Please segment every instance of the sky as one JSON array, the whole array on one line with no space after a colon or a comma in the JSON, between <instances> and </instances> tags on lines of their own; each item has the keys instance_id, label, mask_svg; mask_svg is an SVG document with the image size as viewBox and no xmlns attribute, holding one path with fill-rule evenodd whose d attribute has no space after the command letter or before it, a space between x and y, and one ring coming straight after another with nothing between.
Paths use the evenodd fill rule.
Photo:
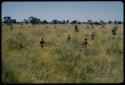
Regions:
<instances>
[{"instance_id":1,"label":"sky","mask_svg":"<svg viewBox=\"0 0 125 85\"><path fill-rule=\"evenodd\" d=\"M117 1L98 1L74 1L68 2L64 1L60 2L55 2L46 1L42 2L3 2L2 5L2 19L5 16L10 16L18 21L23 21L24 19L28 19L28 17L32 16L42 19L40 20L45 20L50 21L54 19L61 20L76 20L83 21L83 22L88 20L97 21L103 20L104 21L110 21L108 20L115 21L113 20L123 21L123 2Z\"/></svg>"}]
</instances>

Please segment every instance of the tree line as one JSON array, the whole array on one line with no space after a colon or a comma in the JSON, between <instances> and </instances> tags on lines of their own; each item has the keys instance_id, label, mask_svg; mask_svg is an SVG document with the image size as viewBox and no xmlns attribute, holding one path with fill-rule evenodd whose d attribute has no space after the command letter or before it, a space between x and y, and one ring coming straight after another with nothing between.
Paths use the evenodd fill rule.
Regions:
<instances>
[{"instance_id":1,"label":"tree line","mask_svg":"<svg viewBox=\"0 0 125 85\"><path fill-rule=\"evenodd\" d=\"M73 21L67 20L61 20L63 21L55 19L50 22L46 21L48 20L43 20L43 21L36 17L31 16L27 19L22 20L24 21L19 22L18 23L16 19L12 19L10 16L6 16L4 17L3 18L3 23L8 25L15 24L24 24L22 23L29 24L34 24L32 25L39 24L90 24L101 25L106 23L110 24L114 23L115 24L121 24L124 22L120 21L118 21L114 20L116 21L111 21L105 22L102 20L101 20L97 22L92 22L92 20L88 20L87 22L81 22L77 20L71 20Z\"/></svg>"}]
</instances>

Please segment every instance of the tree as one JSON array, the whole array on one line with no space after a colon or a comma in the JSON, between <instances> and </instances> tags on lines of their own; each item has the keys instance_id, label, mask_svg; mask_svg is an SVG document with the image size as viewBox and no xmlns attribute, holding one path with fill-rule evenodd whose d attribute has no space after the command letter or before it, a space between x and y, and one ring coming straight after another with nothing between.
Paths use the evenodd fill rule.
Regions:
<instances>
[{"instance_id":1,"label":"tree","mask_svg":"<svg viewBox=\"0 0 125 85\"><path fill-rule=\"evenodd\" d=\"M8 25L10 25L16 23L16 19L12 19L10 16L7 16L3 17L4 21L2 22Z\"/></svg>"},{"instance_id":2,"label":"tree","mask_svg":"<svg viewBox=\"0 0 125 85\"><path fill-rule=\"evenodd\" d=\"M99 22L93 22L93 24L97 25L101 25L100 24Z\"/></svg>"},{"instance_id":3,"label":"tree","mask_svg":"<svg viewBox=\"0 0 125 85\"><path fill-rule=\"evenodd\" d=\"M69 21L69 20L67 20L66 22L68 25Z\"/></svg>"},{"instance_id":4,"label":"tree","mask_svg":"<svg viewBox=\"0 0 125 85\"><path fill-rule=\"evenodd\" d=\"M63 22L62 21L58 21L59 24L63 24Z\"/></svg>"},{"instance_id":5,"label":"tree","mask_svg":"<svg viewBox=\"0 0 125 85\"><path fill-rule=\"evenodd\" d=\"M24 19L24 23L27 24L30 22L26 19Z\"/></svg>"},{"instance_id":6,"label":"tree","mask_svg":"<svg viewBox=\"0 0 125 85\"><path fill-rule=\"evenodd\" d=\"M122 21L118 21L118 24L122 24Z\"/></svg>"},{"instance_id":7,"label":"tree","mask_svg":"<svg viewBox=\"0 0 125 85\"><path fill-rule=\"evenodd\" d=\"M58 24L60 22L57 20L52 20L53 25L54 24Z\"/></svg>"},{"instance_id":8,"label":"tree","mask_svg":"<svg viewBox=\"0 0 125 85\"><path fill-rule=\"evenodd\" d=\"M88 20L88 24L91 24L92 22L92 20Z\"/></svg>"},{"instance_id":9,"label":"tree","mask_svg":"<svg viewBox=\"0 0 125 85\"><path fill-rule=\"evenodd\" d=\"M17 24L16 23L16 19L11 19L11 23Z\"/></svg>"},{"instance_id":10,"label":"tree","mask_svg":"<svg viewBox=\"0 0 125 85\"><path fill-rule=\"evenodd\" d=\"M2 22L8 25L12 24L11 23L11 17L10 16L7 16L3 17L4 21Z\"/></svg>"},{"instance_id":11,"label":"tree","mask_svg":"<svg viewBox=\"0 0 125 85\"><path fill-rule=\"evenodd\" d=\"M77 24L77 22L78 21L74 20L70 23L73 24Z\"/></svg>"},{"instance_id":12,"label":"tree","mask_svg":"<svg viewBox=\"0 0 125 85\"><path fill-rule=\"evenodd\" d=\"M118 20L117 22L115 19L114 24L118 24Z\"/></svg>"},{"instance_id":13,"label":"tree","mask_svg":"<svg viewBox=\"0 0 125 85\"><path fill-rule=\"evenodd\" d=\"M81 22L79 21L77 21L77 24L81 24Z\"/></svg>"},{"instance_id":14,"label":"tree","mask_svg":"<svg viewBox=\"0 0 125 85\"><path fill-rule=\"evenodd\" d=\"M40 23L44 24L48 24L47 20L44 20Z\"/></svg>"},{"instance_id":15,"label":"tree","mask_svg":"<svg viewBox=\"0 0 125 85\"><path fill-rule=\"evenodd\" d=\"M14 25L16 23L16 19L12 19L10 16L6 16L2 18L4 19L3 23L4 23L8 25L9 25L9 26L12 31L13 27L13 23Z\"/></svg>"},{"instance_id":16,"label":"tree","mask_svg":"<svg viewBox=\"0 0 125 85\"><path fill-rule=\"evenodd\" d=\"M113 21L108 21L109 24L113 23L111 22Z\"/></svg>"},{"instance_id":17,"label":"tree","mask_svg":"<svg viewBox=\"0 0 125 85\"><path fill-rule=\"evenodd\" d=\"M62 24L65 24L67 22L64 20L63 19Z\"/></svg>"},{"instance_id":18,"label":"tree","mask_svg":"<svg viewBox=\"0 0 125 85\"><path fill-rule=\"evenodd\" d=\"M29 22L32 24L39 24L40 23L40 19L39 19L35 17L32 16L28 18Z\"/></svg>"},{"instance_id":19,"label":"tree","mask_svg":"<svg viewBox=\"0 0 125 85\"><path fill-rule=\"evenodd\" d=\"M103 20L100 20L100 24L105 24Z\"/></svg>"}]
</instances>

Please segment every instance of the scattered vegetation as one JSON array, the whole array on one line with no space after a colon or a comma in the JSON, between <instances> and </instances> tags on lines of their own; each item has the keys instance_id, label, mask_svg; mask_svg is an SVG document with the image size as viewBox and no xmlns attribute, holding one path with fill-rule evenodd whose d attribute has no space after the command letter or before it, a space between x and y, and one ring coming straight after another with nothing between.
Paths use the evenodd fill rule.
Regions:
<instances>
[{"instance_id":1,"label":"scattered vegetation","mask_svg":"<svg viewBox=\"0 0 125 85\"><path fill-rule=\"evenodd\" d=\"M112 29L112 34L115 35L116 35L117 31L117 27L115 25Z\"/></svg>"},{"instance_id":2,"label":"scattered vegetation","mask_svg":"<svg viewBox=\"0 0 125 85\"><path fill-rule=\"evenodd\" d=\"M92 29L85 28L89 25L87 24L79 24L75 27L75 31L80 31L77 33L74 32L74 27L73 29L69 29L75 25L69 24L56 24L56 28L54 28L55 24L49 24L37 25L25 24L21 26L21 25L17 24L13 24L13 31L10 31L6 25L2 26L2 82L5 83L118 83L123 82L123 24L118 24L117 34L118 34L115 39L112 39L112 34L111 32L113 24L107 24L105 25L105 29L100 29L98 26L94 25L94 32L96 32L96 39L95 37L93 41L90 34L92 31ZM82 40L85 39L86 37L87 39L86 41L84 40L84 47L87 42L90 45L86 45L85 50L80 51L81 45ZM40 42L42 37L44 38L43 41L46 41L46 45L42 45L45 47L43 48L39 47L41 46ZM66 38L71 41L69 42L71 43L67 43ZM68 34L68 39L67 37Z\"/></svg>"},{"instance_id":3,"label":"scattered vegetation","mask_svg":"<svg viewBox=\"0 0 125 85\"><path fill-rule=\"evenodd\" d=\"M78 26L76 25L74 25L74 28L75 32L79 32Z\"/></svg>"}]
</instances>

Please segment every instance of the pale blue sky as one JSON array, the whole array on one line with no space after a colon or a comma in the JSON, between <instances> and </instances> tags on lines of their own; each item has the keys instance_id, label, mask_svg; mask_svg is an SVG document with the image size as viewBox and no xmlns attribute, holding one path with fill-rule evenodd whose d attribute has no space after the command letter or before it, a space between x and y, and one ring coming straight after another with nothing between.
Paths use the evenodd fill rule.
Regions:
<instances>
[{"instance_id":1,"label":"pale blue sky","mask_svg":"<svg viewBox=\"0 0 125 85\"><path fill-rule=\"evenodd\" d=\"M33 16L41 19L42 20L46 20L50 21L54 19L63 20L68 20L66 19L72 20L76 20L85 21L89 20L96 21L102 20L106 21L113 20L111 21L118 20L123 21L123 3L118 1L99 1L101 2L93 1L86 1L65 2L67 1L59 2L52 2L49 1L45 2L3 2L2 5L2 17L7 16L11 16L13 18L17 19L17 21L19 21L29 17L29 16Z\"/></svg>"}]
</instances>

